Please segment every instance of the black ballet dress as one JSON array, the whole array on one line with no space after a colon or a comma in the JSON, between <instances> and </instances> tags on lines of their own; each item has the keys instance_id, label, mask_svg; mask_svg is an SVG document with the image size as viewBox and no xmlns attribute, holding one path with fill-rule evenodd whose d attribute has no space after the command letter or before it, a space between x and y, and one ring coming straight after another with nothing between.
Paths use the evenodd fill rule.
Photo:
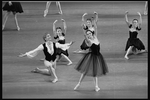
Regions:
<instances>
[{"instance_id":1,"label":"black ballet dress","mask_svg":"<svg viewBox=\"0 0 150 100\"><path fill-rule=\"evenodd\" d=\"M82 59L80 60L75 68L76 70L83 74L87 76L91 76L95 77L104 75L108 72L108 68L106 63L101 53L100 52L100 44L97 45L93 43L90 47L91 51L84 55Z\"/></svg>"},{"instance_id":2,"label":"black ballet dress","mask_svg":"<svg viewBox=\"0 0 150 100\"><path fill-rule=\"evenodd\" d=\"M12 12L15 14L16 13L23 13L23 10L20 2L12 2L12 5L9 5L9 3L7 1L2 9L5 11Z\"/></svg>"},{"instance_id":3,"label":"black ballet dress","mask_svg":"<svg viewBox=\"0 0 150 100\"><path fill-rule=\"evenodd\" d=\"M43 50L45 56L45 60L49 61L53 61L54 62L56 58L56 48L55 43L53 43L54 53L52 55L49 53L45 43L43 45L44 49Z\"/></svg>"},{"instance_id":4,"label":"black ballet dress","mask_svg":"<svg viewBox=\"0 0 150 100\"><path fill-rule=\"evenodd\" d=\"M89 47L86 42L86 40L85 38L80 46L81 51L82 50L86 50L90 48ZM87 30L88 30L88 27L87 26L82 29ZM93 33L94 35L94 31L92 31Z\"/></svg>"},{"instance_id":5,"label":"black ballet dress","mask_svg":"<svg viewBox=\"0 0 150 100\"><path fill-rule=\"evenodd\" d=\"M134 32L129 31L129 37L127 41L125 51L127 51L130 46L134 46L133 47L138 49L139 50L144 50L145 48L144 44L142 42L138 37L137 39L138 32L136 31L132 31ZM136 30L138 30L138 31L142 29L137 27ZM131 25L128 27L130 28L133 26Z\"/></svg>"},{"instance_id":6,"label":"black ballet dress","mask_svg":"<svg viewBox=\"0 0 150 100\"><path fill-rule=\"evenodd\" d=\"M68 50L62 50L61 48L57 48L56 50L56 54L59 55L63 54L67 56L69 56ZM58 40L58 43L63 44L67 43L65 41L65 39L63 40ZM54 36L54 39L58 39L59 38L58 34L55 38ZM66 36L64 35L66 34L62 33L63 36Z\"/></svg>"}]
</instances>

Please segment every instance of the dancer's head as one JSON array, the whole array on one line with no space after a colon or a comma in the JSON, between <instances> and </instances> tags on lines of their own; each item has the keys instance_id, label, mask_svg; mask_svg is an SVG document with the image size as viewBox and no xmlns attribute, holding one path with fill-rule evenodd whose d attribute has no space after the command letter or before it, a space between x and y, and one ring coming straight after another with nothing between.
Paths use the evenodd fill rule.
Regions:
<instances>
[{"instance_id":1,"label":"dancer's head","mask_svg":"<svg viewBox=\"0 0 150 100\"><path fill-rule=\"evenodd\" d=\"M138 19L133 19L132 21L132 25L135 27L139 26L138 25Z\"/></svg>"},{"instance_id":2,"label":"dancer's head","mask_svg":"<svg viewBox=\"0 0 150 100\"><path fill-rule=\"evenodd\" d=\"M60 27L56 27L56 31L57 35L62 35L62 28Z\"/></svg>"},{"instance_id":3,"label":"dancer's head","mask_svg":"<svg viewBox=\"0 0 150 100\"><path fill-rule=\"evenodd\" d=\"M93 32L90 30L86 30L86 34L89 39L92 39L93 37Z\"/></svg>"},{"instance_id":4,"label":"dancer's head","mask_svg":"<svg viewBox=\"0 0 150 100\"><path fill-rule=\"evenodd\" d=\"M50 33L46 32L43 37L43 39L45 42L50 41L51 41L52 38L51 37Z\"/></svg>"},{"instance_id":5,"label":"dancer's head","mask_svg":"<svg viewBox=\"0 0 150 100\"><path fill-rule=\"evenodd\" d=\"M87 26L90 27L92 26L92 19L88 18L87 20L86 18Z\"/></svg>"}]
</instances>

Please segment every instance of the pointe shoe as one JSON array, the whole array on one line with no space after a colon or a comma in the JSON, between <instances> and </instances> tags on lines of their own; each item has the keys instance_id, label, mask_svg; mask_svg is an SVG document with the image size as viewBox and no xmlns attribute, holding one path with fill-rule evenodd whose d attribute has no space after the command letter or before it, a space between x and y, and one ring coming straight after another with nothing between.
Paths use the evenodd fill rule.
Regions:
<instances>
[{"instance_id":1,"label":"pointe shoe","mask_svg":"<svg viewBox=\"0 0 150 100\"><path fill-rule=\"evenodd\" d=\"M6 27L2 26L2 30L4 30L4 28Z\"/></svg>"},{"instance_id":2,"label":"pointe shoe","mask_svg":"<svg viewBox=\"0 0 150 100\"><path fill-rule=\"evenodd\" d=\"M95 87L95 91L97 92L101 89L99 87Z\"/></svg>"},{"instance_id":3,"label":"pointe shoe","mask_svg":"<svg viewBox=\"0 0 150 100\"><path fill-rule=\"evenodd\" d=\"M20 31L20 27L17 27L17 30Z\"/></svg>"},{"instance_id":4,"label":"pointe shoe","mask_svg":"<svg viewBox=\"0 0 150 100\"><path fill-rule=\"evenodd\" d=\"M72 64L72 62L70 62L67 64L68 66Z\"/></svg>"},{"instance_id":5,"label":"pointe shoe","mask_svg":"<svg viewBox=\"0 0 150 100\"><path fill-rule=\"evenodd\" d=\"M139 52L143 53L147 53L149 51L146 50L142 50Z\"/></svg>"},{"instance_id":6,"label":"pointe shoe","mask_svg":"<svg viewBox=\"0 0 150 100\"><path fill-rule=\"evenodd\" d=\"M41 59L40 60L40 61L44 61L46 59L43 58Z\"/></svg>"},{"instance_id":7,"label":"pointe shoe","mask_svg":"<svg viewBox=\"0 0 150 100\"><path fill-rule=\"evenodd\" d=\"M63 11L57 13L61 14L60 15L64 14L61 12Z\"/></svg>"},{"instance_id":8,"label":"pointe shoe","mask_svg":"<svg viewBox=\"0 0 150 100\"><path fill-rule=\"evenodd\" d=\"M33 70L30 72L37 73L38 73L39 68L38 67Z\"/></svg>"},{"instance_id":9,"label":"pointe shoe","mask_svg":"<svg viewBox=\"0 0 150 100\"><path fill-rule=\"evenodd\" d=\"M48 12L46 9L44 12L44 17L46 17Z\"/></svg>"},{"instance_id":10,"label":"pointe shoe","mask_svg":"<svg viewBox=\"0 0 150 100\"><path fill-rule=\"evenodd\" d=\"M128 56L123 57L128 60L129 59Z\"/></svg>"},{"instance_id":11,"label":"pointe shoe","mask_svg":"<svg viewBox=\"0 0 150 100\"><path fill-rule=\"evenodd\" d=\"M79 83L75 86L74 90L76 90L79 86L80 84Z\"/></svg>"},{"instance_id":12,"label":"pointe shoe","mask_svg":"<svg viewBox=\"0 0 150 100\"><path fill-rule=\"evenodd\" d=\"M55 83L59 80L56 78L51 82Z\"/></svg>"},{"instance_id":13,"label":"pointe shoe","mask_svg":"<svg viewBox=\"0 0 150 100\"><path fill-rule=\"evenodd\" d=\"M147 15L147 12L144 12L144 15Z\"/></svg>"}]
</instances>

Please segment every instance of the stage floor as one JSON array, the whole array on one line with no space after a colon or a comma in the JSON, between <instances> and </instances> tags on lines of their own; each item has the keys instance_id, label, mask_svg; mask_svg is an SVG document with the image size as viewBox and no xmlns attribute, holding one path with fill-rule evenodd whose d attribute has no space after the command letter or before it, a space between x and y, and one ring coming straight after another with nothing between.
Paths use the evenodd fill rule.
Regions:
<instances>
[{"instance_id":1,"label":"stage floor","mask_svg":"<svg viewBox=\"0 0 150 100\"><path fill-rule=\"evenodd\" d=\"M46 2L21 2L24 12L23 14L18 14L18 20L21 30L17 32L15 24L14 17L12 14L8 19L5 29L2 32L2 98L68 98L132 98L148 98L148 53L141 54L137 55L131 55L129 60L124 59L125 49L126 42L129 36L128 28L125 22L125 18L124 17L125 11L129 10L129 22L134 18L139 18L137 11L141 12L143 21L142 26L142 30L139 32L138 37L144 44L147 50L148 48L148 16L143 15L144 11L145 2L141 1L141 2L136 1L134 2L106 2L61 2L62 9L64 14L62 15L57 14L58 11L54 1L50 7L48 15L44 19L43 14L45 7ZM92 14L95 10L99 14L98 31L98 37L100 41L101 47L101 52L104 57L106 61L108 66L109 72L106 76L99 77L99 87L102 89L98 92L94 92L94 82L92 77L86 77L81 84L77 91L73 90L79 79L81 74L74 69L74 68L83 55L73 53L73 51L77 50L82 42L84 38L83 33L81 26L81 16L86 12ZM20 58L17 56L21 53L24 53L33 49L43 42L42 36L46 32L50 32L53 36L52 26L55 19L59 19L59 25L63 26L60 20L61 18L65 19L67 24L66 42L75 41L75 42L69 50L69 57L73 63L70 67L65 64L69 63L63 58L57 64L56 73L60 81L54 84L50 81L54 78L53 77L46 75L35 73L31 73L31 69L32 70L37 67L41 68L45 68L44 64L40 59L44 57L43 52L39 53L36 57L32 59L24 58Z\"/></svg>"}]
</instances>

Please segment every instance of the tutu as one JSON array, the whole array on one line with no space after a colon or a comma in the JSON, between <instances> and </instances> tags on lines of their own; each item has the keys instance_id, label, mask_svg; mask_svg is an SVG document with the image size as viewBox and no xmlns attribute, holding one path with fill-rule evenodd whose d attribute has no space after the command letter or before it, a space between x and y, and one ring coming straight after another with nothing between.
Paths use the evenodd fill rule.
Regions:
<instances>
[{"instance_id":1,"label":"tutu","mask_svg":"<svg viewBox=\"0 0 150 100\"><path fill-rule=\"evenodd\" d=\"M139 50L144 50L145 48L144 44L142 42L139 38L133 39L131 39L129 38L126 45L125 51L127 51L127 49L131 46L133 46Z\"/></svg>"},{"instance_id":2,"label":"tutu","mask_svg":"<svg viewBox=\"0 0 150 100\"><path fill-rule=\"evenodd\" d=\"M68 50L62 50L61 48L57 48L56 51L56 55L60 55L63 54L67 56L69 56ZM63 44L65 44L65 39L63 40L59 40L58 43ZM56 40L58 37L57 35ZM63 34L64 34L64 33L63 32Z\"/></svg>"},{"instance_id":3,"label":"tutu","mask_svg":"<svg viewBox=\"0 0 150 100\"><path fill-rule=\"evenodd\" d=\"M89 49L89 47L86 43L86 40L84 39L80 47L82 51L83 50Z\"/></svg>"},{"instance_id":4,"label":"tutu","mask_svg":"<svg viewBox=\"0 0 150 100\"><path fill-rule=\"evenodd\" d=\"M107 64L106 64L104 59L102 55L99 51L100 50L100 46L95 44L92 44L91 48L90 46L91 50L91 51L83 56L83 57L79 62L75 68L75 69L81 73L85 74L84 75L96 77L97 76L105 75L108 71L108 69Z\"/></svg>"},{"instance_id":5,"label":"tutu","mask_svg":"<svg viewBox=\"0 0 150 100\"><path fill-rule=\"evenodd\" d=\"M11 12L10 11L14 13L23 13L23 10L21 5L20 2L12 2L12 5L8 5L10 4L7 2L6 3L2 9L5 11Z\"/></svg>"},{"instance_id":6,"label":"tutu","mask_svg":"<svg viewBox=\"0 0 150 100\"><path fill-rule=\"evenodd\" d=\"M133 32L131 33L130 31L129 35L130 33L130 38L128 38L128 42L127 40L125 51L127 51L127 49L131 46L133 46L139 50L144 50L145 48L144 44L142 42L138 37L137 39L137 35L138 33L137 32Z\"/></svg>"},{"instance_id":7,"label":"tutu","mask_svg":"<svg viewBox=\"0 0 150 100\"><path fill-rule=\"evenodd\" d=\"M67 56L69 56L68 51L69 50L65 50L65 51L60 48L57 48L56 51L56 55L60 55L63 54Z\"/></svg>"}]
</instances>

